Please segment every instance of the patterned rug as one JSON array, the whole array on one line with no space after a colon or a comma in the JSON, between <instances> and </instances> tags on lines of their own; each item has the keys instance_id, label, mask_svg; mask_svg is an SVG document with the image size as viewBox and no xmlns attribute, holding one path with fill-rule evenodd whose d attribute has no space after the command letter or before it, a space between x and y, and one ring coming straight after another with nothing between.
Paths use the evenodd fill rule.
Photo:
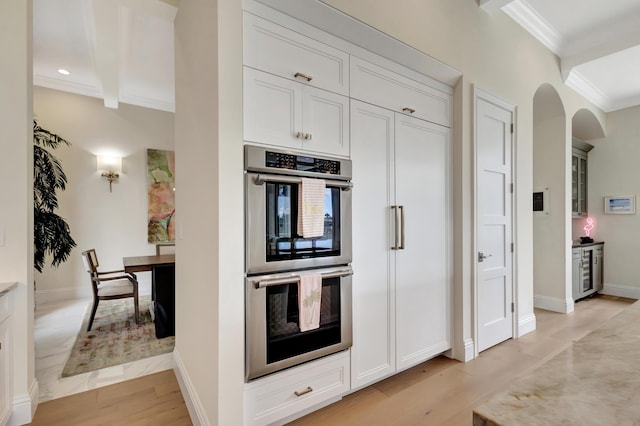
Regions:
<instances>
[{"instance_id":1,"label":"patterned rug","mask_svg":"<svg viewBox=\"0 0 640 426\"><path fill-rule=\"evenodd\" d=\"M91 331L86 331L92 306L88 307L83 323L68 360L62 372L62 378L166 353L173 351L175 339L173 336L160 339L155 338L155 327L149 312L150 296L139 296L140 324L135 324L133 302L133 298L104 301L100 301Z\"/></svg>"}]
</instances>

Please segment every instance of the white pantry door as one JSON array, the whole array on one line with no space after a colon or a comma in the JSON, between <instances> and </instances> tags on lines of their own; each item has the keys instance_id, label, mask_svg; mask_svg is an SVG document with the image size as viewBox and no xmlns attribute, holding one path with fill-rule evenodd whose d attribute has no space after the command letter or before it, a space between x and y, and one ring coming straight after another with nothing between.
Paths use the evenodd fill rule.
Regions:
<instances>
[{"instance_id":1,"label":"white pantry door","mask_svg":"<svg viewBox=\"0 0 640 426\"><path fill-rule=\"evenodd\" d=\"M497 99L481 91L476 91L476 142L477 250L476 256L477 286L477 348L479 352L495 345L513 336L512 215L512 153L514 108Z\"/></svg>"}]
</instances>

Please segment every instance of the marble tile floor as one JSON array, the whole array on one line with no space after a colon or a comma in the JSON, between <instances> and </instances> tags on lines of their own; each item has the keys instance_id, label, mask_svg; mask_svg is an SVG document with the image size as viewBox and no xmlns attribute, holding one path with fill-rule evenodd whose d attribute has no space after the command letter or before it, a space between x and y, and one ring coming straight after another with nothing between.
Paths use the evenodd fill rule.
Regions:
<instances>
[{"instance_id":1,"label":"marble tile floor","mask_svg":"<svg viewBox=\"0 0 640 426\"><path fill-rule=\"evenodd\" d=\"M82 323L84 317L92 302L89 298L42 303L37 305L35 313L35 360L36 378L39 384L40 394L39 402L43 402L69 395L117 383L173 368L173 354L170 353L65 378L60 377Z\"/></svg>"}]
</instances>

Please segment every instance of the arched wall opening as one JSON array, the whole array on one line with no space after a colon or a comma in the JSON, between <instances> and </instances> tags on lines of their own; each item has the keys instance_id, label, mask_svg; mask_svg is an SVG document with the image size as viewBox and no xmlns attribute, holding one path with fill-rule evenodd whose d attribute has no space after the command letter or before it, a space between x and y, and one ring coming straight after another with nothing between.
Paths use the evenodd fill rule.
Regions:
<instances>
[{"instance_id":1,"label":"arched wall opening","mask_svg":"<svg viewBox=\"0 0 640 426\"><path fill-rule=\"evenodd\" d=\"M581 109L576 112L572 118L572 151L577 153L576 160L572 154L571 175L572 182L571 203L572 227L572 241L579 241L580 237L585 235L584 227L588 216L593 219L593 215L588 211L589 200L587 188L588 186L588 156L591 151L605 136L605 132L603 126L593 112L587 109ZM587 168L584 174L586 186L584 190L576 185L577 180L580 179L578 175L580 171L577 166L578 158L581 154L587 157ZM577 208L582 204L584 208ZM597 232L594 227L593 233ZM581 197L585 197L584 201Z\"/></svg>"},{"instance_id":2,"label":"arched wall opening","mask_svg":"<svg viewBox=\"0 0 640 426\"><path fill-rule=\"evenodd\" d=\"M571 270L567 270L569 251L566 243L570 240L569 219L570 184L568 177L570 147L565 108L556 90L549 84L542 84L533 97L533 193L541 202L537 203L533 213L533 268L534 306L558 312L570 312L574 309L570 289Z\"/></svg>"}]
</instances>

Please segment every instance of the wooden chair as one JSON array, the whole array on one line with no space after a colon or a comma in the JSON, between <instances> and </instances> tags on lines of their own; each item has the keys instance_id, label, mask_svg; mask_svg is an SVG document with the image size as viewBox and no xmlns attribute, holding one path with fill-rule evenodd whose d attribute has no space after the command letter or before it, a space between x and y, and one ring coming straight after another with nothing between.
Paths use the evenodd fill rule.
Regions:
<instances>
[{"instance_id":1,"label":"wooden chair","mask_svg":"<svg viewBox=\"0 0 640 426\"><path fill-rule=\"evenodd\" d=\"M98 271L99 263L94 248L86 251L82 252L82 257L85 268L90 275L94 298L94 302L87 330L90 331L93 323L98 304L100 300L110 300L133 297L134 301L135 324L139 323L138 284L135 274L125 273L125 270L107 271L102 272Z\"/></svg>"},{"instance_id":2,"label":"wooden chair","mask_svg":"<svg viewBox=\"0 0 640 426\"><path fill-rule=\"evenodd\" d=\"M171 254L175 254L175 243L160 243L156 244L156 255Z\"/></svg>"}]
</instances>

